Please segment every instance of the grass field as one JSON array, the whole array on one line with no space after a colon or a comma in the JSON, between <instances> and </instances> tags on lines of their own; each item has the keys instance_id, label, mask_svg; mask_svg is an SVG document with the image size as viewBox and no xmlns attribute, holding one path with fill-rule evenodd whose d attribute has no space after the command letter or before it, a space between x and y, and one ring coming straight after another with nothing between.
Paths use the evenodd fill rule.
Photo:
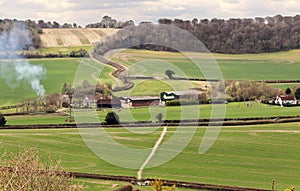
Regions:
<instances>
[{"instance_id":1,"label":"grass field","mask_svg":"<svg viewBox=\"0 0 300 191\"><path fill-rule=\"evenodd\" d=\"M67 82L71 82L73 80L75 71L76 71L79 64L80 59L34 59L29 62L34 65L40 65L44 66L47 70L47 74L46 79L40 81L45 87L47 94L60 92L63 83ZM20 82L18 87L12 89L6 84L4 79L0 79L1 92L0 93L1 100L0 101L0 105L7 104L5 105L13 104L27 98L37 97L35 93L31 88L30 85L23 81ZM8 76L11 74L7 74ZM10 63L5 63L8 64Z\"/></svg>"},{"instance_id":2,"label":"grass field","mask_svg":"<svg viewBox=\"0 0 300 191\"><path fill-rule=\"evenodd\" d=\"M292 185L299 186L300 154L298 151L300 148L299 140L300 136L299 131L300 123L289 123L287 124L259 125L254 126L234 127L223 127L221 132L217 140L211 149L203 155L198 154L198 148L205 130L204 128L198 128L196 134L187 148L172 160L160 166L144 170L143 177L160 177L164 179L172 179L225 185L264 188L270 189L272 180L275 179L275 189L282 190ZM4 152L17 151L17 144L22 147L36 145L45 159L48 152L54 159L62 158L64 167L68 170L73 171L119 175L125 175L136 176L137 170L124 169L110 164L97 157L87 148L76 129L58 129L54 130L4 130L0 131L0 142L1 156ZM156 131L151 134L135 134L123 129L107 129L106 131L117 141L122 144L132 148L148 148L152 146L158 137L160 130ZM171 137L175 130L169 127L165 140L166 142ZM186 131L191 130L187 126Z\"/></svg>"},{"instance_id":3,"label":"grass field","mask_svg":"<svg viewBox=\"0 0 300 191\"><path fill-rule=\"evenodd\" d=\"M120 115L119 116L121 121L132 121L132 118L128 116L132 115L136 121L142 120L140 121L146 120L157 121L155 113L162 112L164 115L165 119L169 120L184 119L195 119L195 113L200 113L199 118L210 118L211 114L211 105L201 105L199 106L190 106L178 107L178 106L162 108L157 108L155 107L150 109L148 108L137 108L129 110L124 109L116 114ZM239 118L256 117L262 117L291 116L295 116L299 115L299 107L287 107L271 106L263 104L252 102L249 103L249 107L246 103L240 102L242 103L230 103L226 106L226 110L225 117L228 118L236 118L241 117ZM216 105L216 110L222 111L223 107L220 105ZM104 119L105 116L103 112L99 112L100 119ZM180 118L182 113L184 113L184 117Z\"/></svg>"},{"instance_id":4,"label":"grass field","mask_svg":"<svg viewBox=\"0 0 300 191\"><path fill-rule=\"evenodd\" d=\"M79 82L83 80L87 80L95 83L97 80L101 83L113 83L114 81L110 74L114 70L110 67L106 67L90 59L81 59L64 58L60 59L31 59L29 60L32 65L41 65L47 69L47 74L46 79L41 80L41 84L43 84L46 90L46 94L57 93L61 93L61 88L64 83L73 83L75 74L78 69L80 71L80 75L77 75L76 81ZM0 86L1 90L0 95L0 105L8 105L15 104L22 101L24 99L37 97L35 93L31 88L30 85L23 81L19 82L17 87L15 89L11 89L6 83L4 79L0 78ZM9 65L9 62L5 63ZM100 82L98 79L100 76Z\"/></svg>"},{"instance_id":5,"label":"grass field","mask_svg":"<svg viewBox=\"0 0 300 191\"><path fill-rule=\"evenodd\" d=\"M161 79L163 80L132 80L132 81L135 85L132 89L119 92L115 92L116 97L117 96L142 96L146 95L159 96L161 92L168 91L181 91L188 90L194 88L200 88L207 89L204 87L208 84L204 82L197 82L181 81L177 81L165 79Z\"/></svg>"},{"instance_id":6,"label":"grass field","mask_svg":"<svg viewBox=\"0 0 300 191\"><path fill-rule=\"evenodd\" d=\"M161 52L157 52L141 50L127 50L117 56L114 60L123 64L130 69L132 75L150 75L158 77L159 80L135 80L136 87L132 90L119 93L116 95L156 95L161 91L178 89L182 90L194 87L201 87L206 85L190 82L173 82L166 79L165 70L173 67L177 76L197 77L202 78L200 70L182 55L178 53ZM233 55L230 60L230 55L214 55L219 65L225 79L259 80L260 79L298 79L298 73L300 66L300 62L297 56L298 50L282 53L272 53L273 57L268 54L259 54L252 57L245 55ZM101 72L100 83L114 83L115 81L110 74L113 70L111 67L104 67L88 59L84 59L87 64L78 68L81 59L72 59L66 58L64 59L32 59L29 63L43 65L47 70L47 78L41 81L44 85L47 93L55 93L59 92L63 83L68 82L72 82L76 71L82 71L80 77L76 80L82 80L89 78L95 81L98 78L97 73ZM18 87L12 90L5 84L3 79L0 79L0 87L2 91L0 93L0 105L8 105L13 104L27 98L35 97L35 93L31 89L25 82L21 82ZM40 51L45 52L55 52L63 48L48 48ZM288 86L277 84L273 86L281 88ZM289 61L287 55L292 56ZM131 64L134 62L139 62L135 65ZM70 50L68 47L64 49Z\"/></svg>"},{"instance_id":7,"label":"grass field","mask_svg":"<svg viewBox=\"0 0 300 191\"><path fill-rule=\"evenodd\" d=\"M215 144L205 155L198 155L198 148L206 128L198 128L196 133L191 142L183 152L167 163L144 171L143 177L160 177L164 179L170 179L236 186L265 188L270 189L272 180L275 179L275 189L282 190L293 185L299 188L300 176L300 153L299 132L300 123L279 124L233 127L223 127L221 132ZM137 170L125 169L110 164L99 158L87 147L76 129L61 129L43 130L0 130L0 156L5 157L5 152L16 151L18 147L37 146L45 160L48 153L56 159L62 158L64 166L67 170L94 173L136 176ZM178 53L157 52L141 50L127 50L114 59L131 69L133 75L155 75L161 80L135 80L136 87L126 92L121 92L117 95L157 95L161 90L188 89L193 85L198 87L204 84L180 82L175 82L165 79L165 69L173 67L176 72L175 76L203 77L197 68L188 60ZM299 79L298 72L300 68L300 50L286 52L266 54L244 55L232 55L212 54L219 65L225 79L257 80L270 79ZM75 81L89 80L95 82L101 72L100 83L111 83L115 81L111 76L112 68L101 66L93 60L87 59L34 59L29 62L35 64L42 64L47 70L47 78L42 81L47 93L59 93L64 82L73 82L76 71L81 71ZM246 103L241 102L227 104L225 117L269 117L299 115L299 107L289 107L269 106L254 102ZM132 148L152 148L162 130L159 130L149 134L138 134L122 129L108 129L106 130L117 142ZM144 120L156 121L155 113L163 112L166 119L179 119L182 112L181 107L165 107L152 110L148 108L139 108L117 111L121 121ZM28 84L22 82L19 87L11 90L1 78L0 83L0 105L8 105L17 103L23 99L37 97ZM8 124L31 124L64 123L66 116L51 114L39 115L15 116L7 116ZM193 114L200 111L200 118L210 118L211 105L185 106L187 112L186 119L194 118ZM103 187L87 181L88 189L95 190L92 187L110 189L104 183ZM164 142L168 141L176 129L169 127ZM96 112L102 122L108 110ZM279 88L292 87L288 84L280 85L276 84ZM45 51L58 51L56 47ZM190 127L186 127L186 132L190 131ZM80 60L83 64L79 68ZM132 62L139 62L135 66ZM160 67L163 63L164 67Z\"/></svg>"},{"instance_id":8,"label":"grass field","mask_svg":"<svg viewBox=\"0 0 300 191\"><path fill-rule=\"evenodd\" d=\"M298 83L273 83L275 84L270 84L270 86L272 86L276 88L285 90L287 88L293 89L291 88L296 87L300 87L300 84Z\"/></svg>"},{"instance_id":9,"label":"grass field","mask_svg":"<svg viewBox=\"0 0 300 191\"><path fill-rule=\"evenodd\" d=\"M209 63L208 58L215 59L223 75L224 79L247 80L288 79L298 79L297 72L300 68L299 50L292 50L294 51L267 54L235 55L211 54L212 58L208 55L191 53L186 53L187 55L192 56L195 60L200 59L202 64L205 65L206 61ZM161 75L164 75L164 72L167 66L175 71L175 75L182 76L183 74L189 77L203 78L203 75L194 63L182 54L178 53L163 52L159 52L144 50L125 50L114 57L113 60L117 62L121 63L130 68L131 66L133 73L137 71L146 75L150 73ZM152 67L155 63L159 65L159 63L165 63L160 67ZM208 63L205 67L209 67Z\"/></svg>"},{"instance_id":10,"label":"grass field","mask_svg":"<svg viewBox=\"0 0 300 191\"><path fill-rule=\"evenodd\" d=\"M142 107L138 108L117 110L116 112L119 116L121 122L136 121L156 121L156 115L159 113L163 113L164 119L170 120L187 119L194 119L198 117L194 114L199 114L199 118L210 118L211 114L211 105L201 105L199 106L187 106L181 107L177 106L163 107ZM261 117L273 117L275 118L279 116L299 116L299 107L289 107L271 106L259 103L253 102L240 102L236 103L230 103L226 105L226 109L225 118L238 118ZM8 125L31 124L50 124L65 123L65 119L68 117L58 114L38 114L36 115L12 116L6 116L7 122ZM100 122L104 122L105 117L107 113L111 109L105 109L97 112ZM221 105L217 105L215 109L224 109ZM185 114L181 117L182 112Z\"/></svg>"}]
</instances>

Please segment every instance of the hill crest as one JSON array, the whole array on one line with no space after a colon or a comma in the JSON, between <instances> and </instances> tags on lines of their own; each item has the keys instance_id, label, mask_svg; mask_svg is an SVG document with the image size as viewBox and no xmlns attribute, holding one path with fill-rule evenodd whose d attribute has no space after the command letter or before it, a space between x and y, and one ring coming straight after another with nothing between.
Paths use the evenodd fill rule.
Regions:
<instances>
[{"instance_id":1,"label":"hill crest","mask_svg":"<svg viewBox=\"0 0 300 191\"><path fill-rule=\"evenodd\" d=\"M42 29L42 34L40 35L42 47L55 47L76 46L87 46L92 45L97 42L104 38L105 36L113 34L120 29L106 28L61 28L59 29Z\"/></svg>"}]
</instances>

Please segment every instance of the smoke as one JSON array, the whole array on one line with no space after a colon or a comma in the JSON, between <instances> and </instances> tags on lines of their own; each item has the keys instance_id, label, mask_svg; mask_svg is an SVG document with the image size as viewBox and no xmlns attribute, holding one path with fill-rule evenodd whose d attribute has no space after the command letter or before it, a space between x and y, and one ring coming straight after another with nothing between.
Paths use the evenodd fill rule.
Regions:
<instances>
[{"instance_id":1,"label":"smoke","mask_svg":"<svg viewBox=\"0 0 300 191\"><path fill-rule=\"evenodd\" d=\"M28 28L25 23L13 23L9 28L0 34L0 78L4 79L9 87L12 89L14 89L20 86L22 82L28 83L38 96L43 96L45 93L45 89L40 81L46 78L46 68L41 65L32 65L25 59L16 53L16 51L22 50L27 47L30 47L32 44Z\"/></svg>"}]
</instances>

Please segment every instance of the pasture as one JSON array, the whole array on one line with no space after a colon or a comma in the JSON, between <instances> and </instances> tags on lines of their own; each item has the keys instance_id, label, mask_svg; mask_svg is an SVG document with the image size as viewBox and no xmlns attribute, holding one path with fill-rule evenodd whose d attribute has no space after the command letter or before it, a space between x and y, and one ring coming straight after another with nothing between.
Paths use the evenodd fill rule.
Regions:
<instances>
[{"instance_id":1,"label":"pasture","mask_svg":"<svg viewBox=\"0 0 300 191\"><path fill-rule=\"evenodd\" d=\"M195 119L199 117L201 119L207 119L211 117L211 105L207 105L191 106L170 106L165 108L163 107L144 107L128 109L113 109L119 116L121 122L140 121L150 121L154 122L157 121L156 115L159 113L163 113L163 119L169 120L188 119ZM241 102L237 103L230 103L226 105L226 109L225 118L240 118L263 117L274 117L274 118L282 116L299 116L299 107L289 107L271 106L259 103L253 102ZM13 116L6 116L7 122L8 125L47 124L57 124L66 123L65 120L67 116L62 114L56 113L58 114L37 114ZM99 122L104 122L105 116L112 109L105 109L96 112L99 118ZM220 105L216 105L216 109L220 110L224 108ZM200 116L196 117L197 112ZM184 112L183 116L180 115Z\"/></svg>"},{"instance_id":2,"label":"pasture","mask_svg":"<svg viewBox=\"0 0 300 191\"><path fill-rule=\"evenodd\" d=\"M163 165L144 170L143 177L160 177L164 179L169 179L235 186L252 187L271 189L272 180L275 179L275 189L282 190L293 185L299 187L300 154L299 131L300 123L279 124L247 126L223 127L218 139L210 150L203 155L198 154L198 148L205 131L205 127L199 127L189 145L177 156ZM136 176L137 170L127 169L112 165L99 158L87 147L77 129L38 129L34 130L0 130L0 156L5 157L5 152L15 152L19 147L36 146L45 160L49 154L55 159L62 159L65 170L84 172L117 175ZM157 95L160 91L173 90L183 90L192 87L203 87L206 83L186 82L179 82L166 79L165 69L173 67L177 76L202 78L203 76L194 65L180 53L157 52L142 50L127 50L117 56L113 60L131 69L132 75L154 75L159 80L134 80L136 87L131 90L119 93L116 95ZM220 68L225 79L253 80L278 79L298 79L297 72L300 68L299 50L289 52L251 55L231 55L213 54ZM76 75L76 81L88 80L92 83L98 81L102 83L114 83L115 81L110 74L114 69L109 67L105 67L91 59L35 59L29 60L32 65L42 64L47 70L47 78L41 81L45 88L47 93L59 93L64 82L73 83L76 71L80 71L80 75ZM299 116L299 107L288 107L270 106L254 102L241 102L226 104L226 118L258 117ZM105 130L115 141L131 148L152 148L162 130L159 129L149 134L138 134L121 128ZM156 112L164 112L164 119L181 119L182 107L172 107L156 108L135 108L128 110L124 109L116 111L122 121L142 121L147 120L156 121ZM4 79L0 79L0 105L9 105L19 103L24 99L38 97L28 84L22 82L14 89L10 89L6 84ZM38 115L7 116L8 124L29 124L64 123L66 116L56 114ZM185 119L195 118L193 114L199 112L199 118L209 118L211 114L211 105L184 106L186 112ZM176 127L169 127L163 142L167 142L176 131ZM100 121L104 121L105 115L109 110L96 111ZM186 132L191 131L192 127L184 127ZM146 128L145 133L153 130ZM86 183L91 187L95 183ZM277 87L284 88L285 84ZM203 61L207 59L204 54Z\"/></svg>"},{"instance_id":3,"label":"pasture","mask_svg":"<svg viewBox=\"0 0 300 191\"><path fill-rule=\"evenodd\" d=\"M141 50L126 50L117 55L113 60L122 64L129 69L131 75L148 75L157 77L157 80L136 80L132 81L137 85L132 90L116 93L117 96L140 95L158 95L159 92L169 90L185 90L194 87L205 87L206 83L202 82L189 82L166 80L165 69L174 69L176 77L192 77L203 78L203 75L197 67L180 53L160 52ZM253 80L280 79L298 79L298 73L300 66L300 62L297 56L298 50L282 53L272 53L273 57L268 54L259 54L252 57L245 55L234 55L230 58L231 55L225 55L213 54L218 64L225 79ZM110 74L114 69L110 67L106 67L89 59L79 59L62 58L64 59L30 59L29 62L34 65L43 65L47 70L47 77L40 82L45 86L46 94L53 93L59 93L64 82L70 83L73 82L76 71L81 71L79 76L75 81L86 80L94 82L98 81L101 83L110 83L114 84L116 80L112 78ZM24 99L36 97L35 93L27 83L23 82L18 82L17 86L13 89L8 87L4 79L0 79L1 96L0 105L9 105L21 102ZM57 51L62 48L48 48L43 51ZM275 86L281 88L287 87L287 85L276 84ZM77 68L82 60L86 63ZM289 61L285 55L291 56ZM194 53L190 53L192 57Z\"/></svg>"},{"instance_id":4,"label":"pasture","mask_svg":"<svg viewBox=\"0 0 300 191\"><path fill-rule=\"evenodd\" d=\"M183 77L188 76L188 77L203 78L201 71L193 62L184 55L185 54L199 61L200 65L208 69L210 69L209 63L213 62L213 59L215 59L224 78L228 80L279 80L298 79L297 71L300 69L300 60L298 56L299 50L295 50L282 53L259 54L251 55L235 55L211 54L211 56L206 54L185 53L183 54L179 53L161 52L142 50L136 50L128 49L114 56L113 60L126 66L132 68L132 72L146 75L151 73L162 76L167 68L175 70L175 76ZM161 67L153 67L155 63Z\"/></svg>"},{"instance_id":5,"label":"pasture","mask_svg":"<svg viewBox=\"0 0 300 191\"><path fill-rule=\"evenodd\" d=\"M299 131L300 123L288 123L286 124L258 125L253 126L233 127L223 127L219 136L212 148L206 153L202 155L198 154L198 148L204 134L205 128L198 128L193 138L188 146L177 156L170 161L160 166L144 170L143 177L160 177L164 179L169 179L226 185L252 187L271 189L271 185L273 178L275 181L275 189L282 190L292 185L299 186L300 154L298 151L300 148L299 140L300 136ZM53 159L63 159L63 165L67 170L72 171L118 175L125 175L136 176L137 170L127 169L112 165L99 158L86 146L77 130L78 129L56 129L52 130L1 130L0 145L0 154L5 157L5 152L17 151L18 147L36 146L45 160L49 153ZM161 131L160 129L150 134L139 134L133 133L125 129L105 129L106 132L116 141L130 148L151 148L157 139ZM176 128L169 126L164 142L168 141L172 136ZM192 129L188 127L184 127L186 132Z\"/></svg>"},{"instance_id":6,"label":"pasture","mask_svg":"<svg viewBox=\"0 0 300 191\"><path fill-rule=\"evenodd\" d=\"M46 78L41 80L41 84L44 85L45 91L46 89L46 94L59 93L61 92L62 85L65 83L73 83L75 75L78 70L80 71L80 75L77 75L77 82L84 80L88 80L92 83L94 83L100 79L99 83L113 83L114 81L110 74L114 70L110 67L107 67L91 59L73 58L58 58L56 59L33 59L27 60L33 65L40 65L44 67L47 71ZM0 90L1 88L0 97L0 105L10 105L14 104L19 103L23 100L30 98L36 98L37 96L29 84L24 81L19 81L15 80L16 86L15 88L10 88L4 79L0 77ZM1 64L9 64L9 61L2 61ZM7 73L7 77L11 74Z\"/></svg>"}]
</instances>

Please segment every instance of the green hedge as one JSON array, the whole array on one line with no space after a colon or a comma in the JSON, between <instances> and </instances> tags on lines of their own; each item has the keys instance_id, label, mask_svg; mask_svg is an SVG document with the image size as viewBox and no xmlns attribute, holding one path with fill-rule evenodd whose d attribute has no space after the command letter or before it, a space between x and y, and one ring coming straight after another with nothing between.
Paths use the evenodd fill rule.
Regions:
<instances>
[{"instance_id":1,"label":"green hedge","mask_svg":"<svg viewBox=\"0 0 300 191\"><path fill-rule=\"evenodd\" d=\"M172 101L167 101L166 104L166 106L174 106L189 105L198 105L200 102L196 100L170 100Z\"/></svg>"}]
</instances>

